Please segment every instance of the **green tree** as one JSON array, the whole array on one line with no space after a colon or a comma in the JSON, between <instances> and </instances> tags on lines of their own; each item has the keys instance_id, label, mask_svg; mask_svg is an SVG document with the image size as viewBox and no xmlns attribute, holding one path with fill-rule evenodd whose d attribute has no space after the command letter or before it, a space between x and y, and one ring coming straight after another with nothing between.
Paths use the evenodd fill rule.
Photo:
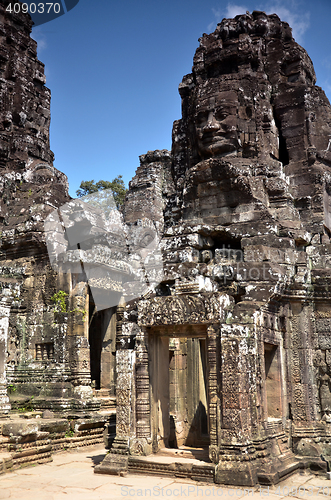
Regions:
<instances>
[{"instance_id":1,"label":"green tree","mask_svg":"<svg viewBox=\"0 0 331 500\"><path fill-rule=\"evenodd\" d=\"M82 197L92 193L98 191L98 188L97 188L95 183L94 180L90 180L92 181L82 181L79 188L76 192L76 194L78 197Z\"/></svg>"},{"instance_id":2,"label":"green tree","mask_svg":"<svg viewBox=\"0 0 331 500\"><path fill-rule=\"evenodd\" d=\"M104 190L111 189L113 194L114 200L117 207L118 208L123 204L127 190L121 175L116 177L111 181L98 180L100 181L94 183L94 180L88 181L82 181L79 188L76 192L77 196L81 197Z\"/></svg>"}]
</instances>

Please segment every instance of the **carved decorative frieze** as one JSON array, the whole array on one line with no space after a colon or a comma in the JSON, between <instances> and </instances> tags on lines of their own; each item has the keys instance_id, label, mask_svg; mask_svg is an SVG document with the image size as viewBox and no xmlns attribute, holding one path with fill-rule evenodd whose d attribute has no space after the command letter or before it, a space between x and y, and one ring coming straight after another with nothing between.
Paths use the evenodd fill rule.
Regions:
<instances>
[{"instance_id":1,"label":"carved decorative frieze","mask_svg":"<svg viewBox=\"0 0 331 500\"><path fill-rule=\"evenodd\" d=\"M225 294L217 293L219 294L191 295L187 295L164 297L157 297L152 299L138 302L138 323L143 326L148 326L174 324L193 324L214 323L221 322L224 318L227 310L231 304L231 300L229 296Z\"/></svg>"}]
</instances>

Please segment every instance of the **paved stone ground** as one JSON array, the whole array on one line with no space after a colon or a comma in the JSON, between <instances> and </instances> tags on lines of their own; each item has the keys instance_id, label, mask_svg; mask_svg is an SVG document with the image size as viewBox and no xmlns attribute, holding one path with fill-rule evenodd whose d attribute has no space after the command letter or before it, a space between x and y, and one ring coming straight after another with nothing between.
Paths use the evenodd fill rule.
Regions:
<instances>
[{"instance_id":1,"label":"paved stone ground","mask_svg":"<svg viewBox=\"0 0 331 500\"><path fill-rule=\"evenodd\" d=\"M103 447L98 446L77 451L53 455L53 462L21 469L0 476L0 499L35 500L87 500L146 499L161 500L172 499L207 499L211 497L229 500L244 498L256 500L261 499L278 500L290 497L302 500L322 500L331 498L331 482L321 475L315 475L308 473L299 473L288 478L278 485L268 488L264 487L244 488L206 484L177 478L128 474L126 477L94 474L93 468L104 458L105 451Z\"/></svg>"}]
</instances>

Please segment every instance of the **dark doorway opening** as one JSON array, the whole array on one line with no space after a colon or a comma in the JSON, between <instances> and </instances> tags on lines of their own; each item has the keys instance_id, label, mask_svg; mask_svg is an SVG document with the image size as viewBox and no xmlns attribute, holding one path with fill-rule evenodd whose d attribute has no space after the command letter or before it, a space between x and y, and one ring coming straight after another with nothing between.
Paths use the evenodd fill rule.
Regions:
<instances>
[{"instance_id":1,"label":"dark doorway opening","mask_svg":"<svg viewBox=\"0 0 331 500\"><path fill-rule=\"evenodd\" d=\"M162 438L164 448L179 448L183 447L198 448L205 447L210 444L209 433L207 353L206 338L188 337L174 337L165 342L166 339L157 338L155 355L158 361L155 365L155 378L152 383L156 408L158 415L156 419L159 423L155 431L159 436L155 441L159 442Z\"/></svg>"},{"instance_id":2,"label":"dark doorway opening","mask_svg":"<svg viewBox=\"0 0 331 500\"><path fill-rule=\"evenodd\" d=\"M274 117L276 126L278 130L279 138L279 160L284 166L289 164L289 155L286 143L286 140L282 133L282 129L281 122L275 115Z\"/></svg>"},{"instance_id":3,"label":"dark doorway opening","mask_svg":"<svg viewBox=\"0 0 331 500\"><path fill-rule=\"evenodd\" d=\"M281 379L278 346L276 345L265 343L264 346L265 372L266 401L266 410L268 419L280 419L282 416Z\"/></svg>"},{"instance_id":4,"label":"dark doorway opening","mask_svg":"<svg viewBox=\"0 0 331 500\"><path fill-rule=\"evenodd\" d=\"M90 348L90 366L92 387L97 390L105 388L113 392L115 381L115 359L114 355L116 338L116 307L109 308L98 311L93 300L93 296L89 292L89 332L88 337Z\"/></svg>"}]
</instances>

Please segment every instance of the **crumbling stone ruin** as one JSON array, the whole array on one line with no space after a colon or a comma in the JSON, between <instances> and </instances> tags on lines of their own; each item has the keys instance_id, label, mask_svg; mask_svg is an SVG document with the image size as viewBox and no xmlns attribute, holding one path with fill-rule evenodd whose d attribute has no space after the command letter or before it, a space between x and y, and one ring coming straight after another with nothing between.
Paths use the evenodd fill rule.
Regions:
<instances>
[{"instance_id":1,"label":"crumbling stone ruin","mask_svg":"<svg viewBox=\"0 0 331 500\"><path fill-rule=\"evenodd\" d=\"M192 478L231 484L252 485L258 482L273 483L299 467L313 466L322 469L331 455L331 354L330 334L331 318L329 288L330 239L331 107L323 91L317 85L313 65L305 50L294 41L289 25L274 15L256 11L221 21L213 33L203 35L194 57L192 73L184 77L179 87L182 103L182 118L174 123L172 151L155 151L141 157L141 165L131 183L125 206L125 219L131 222L141 218L142 207L146 207L144 217L163 227L161 245L164 263L164 279L148 296L117 308L117 418L116 437L109 454L96 471L104 473L117 473L122 470L186 475ZM186 465L158 460L158 455L183 446L197 448L209 447L209 461Z\"/></svg>"},{"instance_id":2,"label":"crumbling stone ruin","mask_svg":"<svg viewBox=\"0 0 331 500\"><path fill-rule=\"evenodd\" d=\"M48 263L47 251L44 240L43 219L53 207L63 203L68 199L68 186L66 176L53 168L53 154L50 150L49 141L50 107L50 91L45 86L44 65L37 59L36 42L30 38L32 22L24 15L7 15L5 11L6 2L0 2L1 22L1 116L0 120L1 194L1 318L2 326L0 357L3 389L7 383L20 387L22 383L30 386L30 396L34 395L33 386L43 383L45 391L56 375L62 374L64 361L61 357L61 346L57 344L63 325L54 323L50 299L56 290L56 279ZM5 396L1 401L1 410L6 411L8 405ZM45 370L46 360L50 370Z\"/></svg>"},{"instance_id":3,"label":"crumbling stone ruin","mask_svg":"<svg viewBox=\"0 0 331 500\"><path fill-rule=\"evenodd\" d=\"M6 13L5 9L9 2L0 0L0 187L1 191L0 210L1 239L0 254L0 416L7 417L11 408L13 415L0 421L0 470L27 463L50 460L51 451L89 443L102 442L105 423L110 417L87 412L100 408L101 403L93 395L91 384L90 355L95 356L95 349L91 349L88 338L88 323L84 320L87 291L82 298L74 288L72 276L57 274L50 265L44 233L44 221L50 213L70 200L66 175L53 168L53 156L49 142L50 106L50 91L45 85L44 65L37 59L37 43L30 37L32 22L28 15ZM15 417L15 412L22 416L29 416L29 410L39 410L38 417L44 412L48 419L30 420ZM108 389L105 405L111 406L114 397ZM61 297L64 307L58 302Z\"/></svg>"},{"instance_id":4,"label":"crumbling stone ruin","mask_svg":"<svg viewBox=\"0 0 331 500\"><path fill-rule=\"evenodd\" d=\"M30 406L44 410L89 408L96 409L101 406L97 401L93 401L91 385L91 366L95 372L94 379L99 384L100 347L101 334L89 336L88 309L94 307L88 299L87 283L76 286L76 276L56 273L50 265L44 231L44 223L47 216L57 208L69 202L67 177L53 167L53 154L50 149L49 140L50 110L50 91L45 85L44 65L37 59L37 43L30 37L32 22L28 14L8 14L5 9L8 2L2 0L0 4L1 24L1 52L0 61L1 81L0 140L1 172L1 287L2 347L0 351L3 395L0 407L5 413L8 409L8 398L5 392L6 384L13 388L10 395L15 408ZM115 335L115 325L111 314L101 320L97 313L90 324L90 333L97 329L105 335ZM114 362L115 340L108 353L107 370L109 377L104 383L108 396L112 393L114 377L109 376ZM109 396L107 404L111 404Z\"/></svg>"},{"instance_id":5,"label":"crumbling stone ruin","mask_svg":"<svg viewBox=\"0 0 331 500\"><path fill-rule=\"evenodd\" d=\"M257 11L221 21L212 35L202 35L191 72L178 87L182 100L182 118L174 123L172 151L151 151L140 157L140 165L131 183L122 214L109 212L69 199L66 177L52 166L53 156L49 148L49 91L45 86L43 66L37 58L28 15L5 15L6 0L0 0L1 138L1 201L0 394L1 414L0 469L50 459L51 453L61 448L101 441L104 423L110 451L95 472L116 474L128 471L178 475L198 480L244 485L275 482L301 467L324 471L331 458L331 406L330 275L331 107L323 91L317 85L313 65L305 50L293 40L290 27L276 16ZM116 437L111 445L109 419L116 392ZM33 409L28 420L8 416L11 409ZM198 457L199 461L178 462L177 455ZM50 222L47 245L44 221Z\"/></svg>"}]
</instances>

